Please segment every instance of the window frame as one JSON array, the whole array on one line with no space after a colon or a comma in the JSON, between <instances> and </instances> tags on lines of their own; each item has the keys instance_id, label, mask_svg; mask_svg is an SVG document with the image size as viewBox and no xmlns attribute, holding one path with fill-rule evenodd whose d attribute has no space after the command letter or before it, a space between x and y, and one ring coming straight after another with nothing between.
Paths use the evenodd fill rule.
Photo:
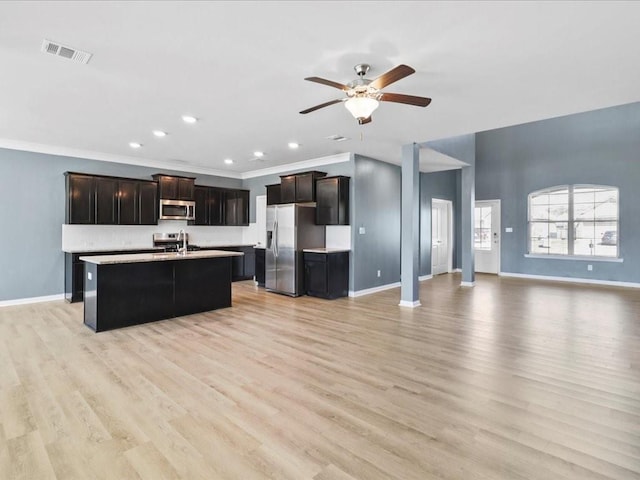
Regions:
<instances>
[{"instance_id":1,"label":"window frame","mask_svg":"<svg viewBox=\"0 0 640 480\"><path fill-rule=\"evenodd\" d=\"M569 185L558 185L534 191L528 194L527 201L527 257L575 259L588 259L608 261L620 261L620 193L619 188L611 185L589 184L573 184ZM580 254L575 254L575 224L581 222L575 218L575 200L574 198L575 190L582 188L603 189L616 191L616 210L615 214L616 234L616 251L615 256ZM548 195L559 192L566 191L568 204L567 218L566 222L567 226L567 253L551 253L531 252L532 238L532 223L546 223L548 224L564 222L560 221L551 221L547 215L547 220L532 219L532 199L539 196ZM593 223L596 224L600 222L594 218Z\"/></svg>"}]
</instances>

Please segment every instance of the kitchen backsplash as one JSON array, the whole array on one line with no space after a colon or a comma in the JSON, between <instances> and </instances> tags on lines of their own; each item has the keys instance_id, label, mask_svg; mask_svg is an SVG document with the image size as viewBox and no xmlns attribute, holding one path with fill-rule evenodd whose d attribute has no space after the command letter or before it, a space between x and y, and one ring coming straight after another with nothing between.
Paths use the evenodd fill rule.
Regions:
<instances>
[{"instance_id":1,"label":"kitchen backsplash","mask_svg":"<svg viewBox=\"0 0 640 480\"><path fill-rule=\"evenodd\" d=\"M194 245L203 246L257 244L257 230L255 225L234 227L190 226L186 221L159 221L158 225L148 226L83 225L62 224L62 250L69 252L94 251L124 249L144 249L153 247L152 234L157 233L166 233L177 232L183 228L189 235L189 242Z\"/></svg>"},{"instance_id":2,"label":"kitchen backsplash","mask_svg":"<svg viewBox=\"0 0 640 480\"><path fill-rule=\"evenodd\" d=\"M88 225L62 225L62 250L68 252L94 251L128 249L145 249L153 247L152 234L157 233L172 233L184 229L189 235L189 243L200 246L245 245L259 244L258 226L254 222L248 226L230 227L195 226L187 225L186 221L173 221L159 221L158 225L148 226ZM326 246L332 248L351 248L351 226L326 226Z\"/></svg>"}]
</instances>

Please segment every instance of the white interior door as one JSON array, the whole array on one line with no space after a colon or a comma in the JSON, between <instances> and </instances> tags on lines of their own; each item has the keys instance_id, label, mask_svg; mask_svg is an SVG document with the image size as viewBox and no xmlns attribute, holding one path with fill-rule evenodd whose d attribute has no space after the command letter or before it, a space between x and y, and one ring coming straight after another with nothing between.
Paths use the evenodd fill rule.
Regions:
<instances>
[{"instance_id":1,"label":"white interior door","mask_svg":"<svg viewBox=\"0 0 640 480\"><path fill-rule=\"evenodd\" d=\"M431 251L432 269L432 274L435 275L451 272L452 264L452 202L444 200L432 199L432 247Z\"/></svg>"},{"instance_id":2,"label":"white interior door","mask_svg":"<svg viewBox=\"0 0 640 480\"><path fill-rule=\"evenodd\" d=\"M500 200L489 200L475 202L474 223L474 240L475 262L475 272L490 273L498 274L500 267Z\"/></svg>"}]
</instances>

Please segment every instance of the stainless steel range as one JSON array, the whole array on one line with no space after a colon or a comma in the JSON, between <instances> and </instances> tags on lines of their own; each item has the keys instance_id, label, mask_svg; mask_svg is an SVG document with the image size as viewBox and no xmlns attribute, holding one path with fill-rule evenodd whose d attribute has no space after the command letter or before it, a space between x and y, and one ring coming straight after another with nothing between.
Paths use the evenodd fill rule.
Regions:
<instances>
[{"instance_id":1,"label":"stainless steel range","mask_svg":"<svg viewBox=\"0 0 640 480\"><path fill-rule=\"evenodd\" d=\"M153 233L153 243L154 247L163 247L165 252L177 252L186 244L187 251L195 251L201 248L196 245L189 244L189 233L179 232L177 233Z\"/></svg>"}]
</instances>

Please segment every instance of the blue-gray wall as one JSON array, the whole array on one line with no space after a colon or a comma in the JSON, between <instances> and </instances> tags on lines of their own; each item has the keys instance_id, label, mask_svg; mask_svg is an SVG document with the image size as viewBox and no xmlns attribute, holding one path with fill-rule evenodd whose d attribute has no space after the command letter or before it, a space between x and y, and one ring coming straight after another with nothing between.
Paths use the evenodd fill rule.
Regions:
<instances>
[{"instance_id":1,"label":"blue-gray wall","mask_svg":"<svg viewBox=\"0 0 640 480\"><path fill-rule=\"evenodd\" d=\"M459 186L457 181L460 175L460 170L452 170L443 172L425 173L420 173L420 275L431 275L431 247L432 225L431 219L432 203L433 198L451 201L453 206L452 210L453 216L453 238L449 240L452 241L453 259L452 263L455 269L457 264L456 258L457 254L455 246L459 236L456 232L459 232L459 214L458 210L459 200Z\"/></svg>"},{"instance_id":2,"label":"blue-gray wall","mask_svg":"<svg viewBox=\"0 0 640 480\"><path fill-rule=\"evenodd\" d=\"M351 203L353 210L352 218L353 258L353 289L357 291L394 283L400 281L401 181L401 170L399 166L382 162L355 154L355 174L352 180L354 196ZM365 234L359 234L360 227L365 227ZM377 278L377 270L381 271L381 276Z\"/></svg>"},{"instance_id":3,"label":"blue-gray wall","mask_svg":"<svg viewBox=\"0 0 640 480\"><path fill-rule=\"evenodd\" d=\"M501 255L501 268L503 272L630 282L640 282L640 224L637 213L640 202L640 103L636 103L480 133L476 137L476 196L478 200L501 199L502 246ZM619 250L624 263L528 258L523 257L527 251L527 195L533 191L560 184L601 184L619 187ZM504 227L513 227L513 233L504 233ZM587 271L587 264L593 264L593 271Z\"/></svg>"},{"instance_id":4,"label":"blue-gray wall","mask_svg":"<svg viewBox=\"0 0 640 480\"><path fill-rule=\"evenodd\" d=\"M151 179L151 175L159 172L197 177L196 183L215 186L240 187L242 182L236 179L190 174L183 172L52 155L4 149L0 149L0 197L2 201L0 214L0 301L63 294L64 264L64 255L61 249L61 227L64 222L65 190L64 171L72 171L145 179Z\"/></svg>"}]
</instances>

